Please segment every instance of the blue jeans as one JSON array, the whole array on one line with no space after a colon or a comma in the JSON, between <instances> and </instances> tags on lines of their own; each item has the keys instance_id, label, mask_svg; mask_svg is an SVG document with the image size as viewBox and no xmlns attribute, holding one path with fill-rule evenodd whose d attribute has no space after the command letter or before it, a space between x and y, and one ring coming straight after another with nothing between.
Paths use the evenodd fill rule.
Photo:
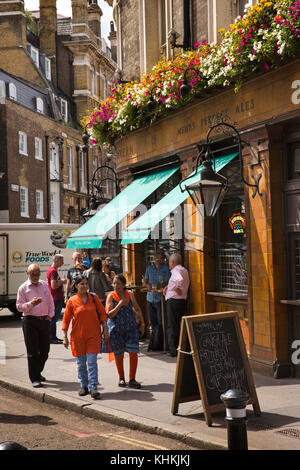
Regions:
<instances>
[{"instance_id":1,"label":"blue jeans","mask_svg":"<svg viewBox=\"0 0 300 470\"><path fill-rule=\"evenodd\" d=\"M97 353L89 353L84 355L83 355L76 358L77 362L78 379L81 385L81 387L90 389L89 391L97 389L98 381L98 374Z\"/></svg>"},{"instance_id":2,"label":"blue jeans","mask_svg":"<svg viewBox=\"0 0 300 470\"><path fill-rule=\"evenodd\" d=\"M162 324L162 323L161 302L151 302L147 301L147 309L148 315L152 329L154 327Z\"/></svg>"},{"instance_id":3,"label":"blue jeans","mask_svg":"<svg viewBox=\"0 0 300 470\"><path fill-rule=\"evenodd\" d=\"M64 300L63 299L61 300L54 300L55 313L53 317L51 318L50 323L50 340L52 340L56 339L56 324L59 319L60 315L61 312L64 304Z\"/></svg>"}]
</instances>

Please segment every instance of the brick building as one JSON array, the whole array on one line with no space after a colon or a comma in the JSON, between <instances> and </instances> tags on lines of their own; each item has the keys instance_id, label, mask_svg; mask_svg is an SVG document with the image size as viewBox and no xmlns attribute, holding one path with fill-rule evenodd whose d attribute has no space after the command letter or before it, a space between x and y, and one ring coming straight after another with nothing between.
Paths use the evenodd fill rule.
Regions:
<instances>
[{"instance_id":1,"label":"brick building","mask_svg":"<svg viewBox=\"0 0 300 470\"><path fill-rule=\"evenodd\" d=\"M124 271L133 276L134 283L138 285L156 247L163 247L168 255L175 250L181 252L191 277L189 304L189 314L198 314L228 310L238 311L245 342L253 369L278 378L300 373L299 366L291 363L291 345L299 336L300 327L299 260L299 156L300 140L299 57L268 73L262 72L250 75L236 94L232 87L214 89L204 97L199 98L159 119L151 125L132 132L115 143L118 156L117 170L124 188L141 175L152 175L163 168L174 169L171 177L157 188L142 204L149 210L152 206L156 226L140 224L135 212L134 222L140 242L130 242L130 225L123 251ZM138 80L160 60L162 52L168 58L181 51L179 44L188 46L205 40L216 43L219 39L219 29L228 27L249 2L252 6L256 2L226 0L221 2L188 0L150 0L139 2L135 0L109 0L113 7L117 33L117 57L123 80ZM182 203L161 220L158 212L163 208L158 204L186 176L194 169L199 149L216 117L222 114L229 117L245 142L242 155L242 168L244 179L250 183L259 176L259 194L252 198L254 189L243 183L236 156L235 140L225 135L213 138L215 155L226 157L228 161L220 172L231 180L230 189L215 218L196 220L195 216L187 218L187 229L183 235L176 233L176 211L183 215L186 209ZM234 218L238 213L242 229L234 230ZM168 227L168 236L162 236L163 228L159 223ZM172 31L177 47L171 48ZM153 235L158 226L160 231Z\"/></svg>"},{"instance_id":2,"label":"brick building","mask_svg":"<svg viewBox=\"0 0 300 470\"><path fill-rule=\"evenodd\" d=\"M40 10L25 14L23 1L0 1L0 29L2 39L0 49L0 136L1 143L0 222L58 222L83 223L82 214L88 212L91 193L91 182L94 172L106 159L107 149L99 149L90 145L88 154L84 150L80 121L86 113L108 94L116 66L110 50L101 36L101 10L95 1L72 0L72 19L56 14L56 0L40 0Z\"/></svg>"}]
</instances>

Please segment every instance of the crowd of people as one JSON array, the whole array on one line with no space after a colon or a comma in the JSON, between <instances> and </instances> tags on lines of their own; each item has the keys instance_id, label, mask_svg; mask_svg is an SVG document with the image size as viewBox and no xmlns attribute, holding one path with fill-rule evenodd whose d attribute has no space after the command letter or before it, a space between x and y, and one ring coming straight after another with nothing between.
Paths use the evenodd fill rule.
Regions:
<instances>
[{"instance_id":1,"label":"crowd of people","mask_svg":"<svg viewBox=\"0 0 300 470\"><path fill-rule=\"evenodd\" d=\"M136 379L140 338L145 334L145 322L143 313L132 290L128 288L126 279L120 272L120 268L112 263L110 257L103 260L96 256L90 261L87 253L74 252L72 256L73 266L68 270L66 279L61 279L58 271L65 261L63 255L58 254L54 256L52 265L47 272L47 282L40 279L40 269L38 264L30 264L27 271L28 279L18 288L17 309L24 314L22 327L27 354L29 377L34 388L42 387L42 382L46 380L42 373L50 351L50 344L63 344L65 348L71 347L72 354L76 359L78 379L80 385L79 396L90 394L93 399L100 399L100 394L97 389L98 383L98 370L97 355L104 351L113 354L119 379L118 386L140 389L141 385ZM162 327L161 291L166 301L168 352L172 357L176 357L179 341L181 317L186 314L186 302L189 285L189 275L187 269L182 266L181 256L178 252L171 255L167 265L163 251L158 251L154 257L154 263L147 268L144 277L144 286L147 291L146 300L148 318L150 322L152 335ZM63 307L65 307L62 319L63 340L57 337L57 322L62 314ZM126 351L129 355L129 381L125 380L124 355ZM70 338L68 338L69 325L71 324ZM150 338L148 351L152 349Z\"/></svg>"}]
</instances>

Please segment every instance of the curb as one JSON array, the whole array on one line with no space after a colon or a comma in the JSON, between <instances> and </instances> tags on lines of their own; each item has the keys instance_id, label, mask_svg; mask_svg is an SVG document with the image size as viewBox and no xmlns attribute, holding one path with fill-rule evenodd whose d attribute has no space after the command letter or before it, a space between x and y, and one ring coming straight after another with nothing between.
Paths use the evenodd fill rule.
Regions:
<instances>
[{"instance_id":1,"label":"curb","mask_svg":"<svg viewBox=\"0 0 300 470\"><path fill-rule=\"evenodd\" d=\"M48 404L69 410L91 418L98 419L117 425L140 431L158 435L179 441L191 446L196 447L202 450L227 450L226 446L219 443L198 438L192 434L185 434L179 433L173 430L171 425L158 424L156 421L146 418L137 417L122 411L109 410L101 405L96 407L93 403L79 399L67 397L55 391L40 389L32 389L31 386L11 379L6 379L2 377L0 380L0 386L17 393L27 396L40 402L44 402Z\"/></svg>"}]
</instances>

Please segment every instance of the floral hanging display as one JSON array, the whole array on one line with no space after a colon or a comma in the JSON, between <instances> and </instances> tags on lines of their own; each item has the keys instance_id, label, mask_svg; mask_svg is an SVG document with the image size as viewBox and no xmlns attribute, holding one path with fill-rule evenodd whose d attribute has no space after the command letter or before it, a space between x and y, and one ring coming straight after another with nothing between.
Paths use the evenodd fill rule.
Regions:
<instances>
[{"instance_id":1,"label":"floral hanging display","mask_svg":"<svg viewBox=\"0 0 300 470\"><path fill-rule=\"evenodd\" d=\"M111 144L117 139L143 126L153 123L157 118L164 116L212 88L232 86L237 90L241 85L246 76L257 71L267 71L278 67L300 54L300 0L259 0L255 6L249 7L243 16L239 16L227 31L219 30L222 40L217 44L209 44L205 41L195 44L193 49L169 59L162 60L152 68L151 73L144 75L141 80L115 86L111 91L111 95L81 121L86 128L91 136L91 144ZM185 77L191 88L188 96L181 97L180 88L184 82ZM153 112L148 112L147 105L151 96L157 105Z\"/></svg>"}]
</instances>

